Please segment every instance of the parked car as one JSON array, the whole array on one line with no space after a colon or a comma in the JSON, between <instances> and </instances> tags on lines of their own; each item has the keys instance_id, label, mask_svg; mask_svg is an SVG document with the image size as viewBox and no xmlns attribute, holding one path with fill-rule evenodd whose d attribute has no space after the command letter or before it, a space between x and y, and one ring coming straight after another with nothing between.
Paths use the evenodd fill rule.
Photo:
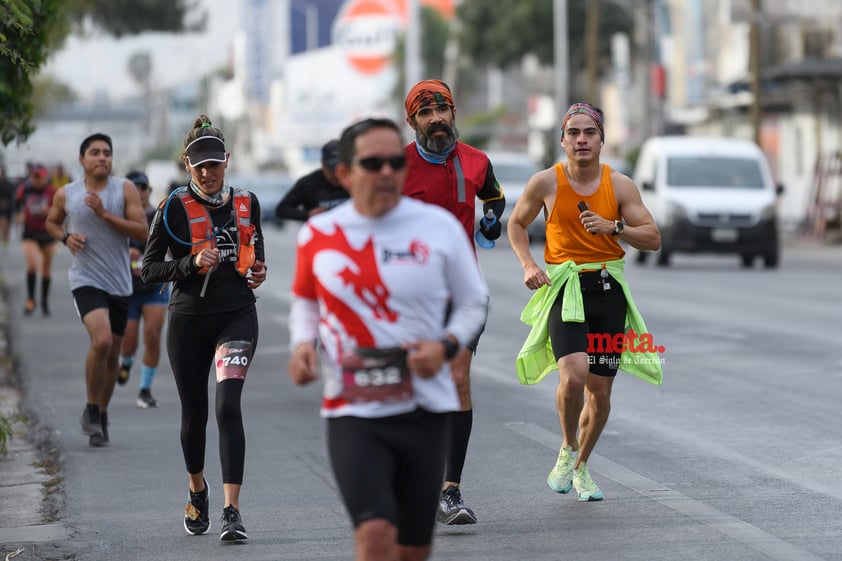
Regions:
<instances>
[{"instance_id":1,"label":"parked car","mask_svg":"<svg viewBox=\"0 0 842 561\"><path fill-rule=\"evenodd\" d=\"M234 187L243 187L254 193L260 202L262 225L273 225L279 228L283 227L283 220L276 217L275 210L280 201L292 187L295 181L294 177L285 174L275 173L257 173L255 174L232 174L226 177L228 184Z\"/></svg>"},{"instance_id":2,"label":"parked car","mask_svg":"<svg viewBox=\"0 0 842 561\"><path fill-rule=\"evenodd\" d=\"M525 153L500 151L488 151L487 154L492 164L495 175L503 190L506 201L506 207L503 218L504 229L519 196L523 191L528 181L536 172L540 171L540 166ZM531 241L543 241L545 235L543 214L539 214L535 221L529 226L527 230ZM482 204L477 204L477 221L482 217Z\"/></svg>"},{"instance_id":3,"label":"parked car","mask_svg":"<svg viewBox=\"0 0 842 561\"><path fill-rule=\"evenodd\" d=\"M634 174L634 179L661 232L661 247L656 260L659 265L668 265L673 253L725 253L739 255L743 266L750 267L758 256L767 268L777 267L779 259L779 242L777 218L777 198L784 188L775 184L765 155L754 142L739 139L666 136L649 138L642 147ZM646 253L641 253L640 261L645 260Z\"/></svg>"}]
</instances>

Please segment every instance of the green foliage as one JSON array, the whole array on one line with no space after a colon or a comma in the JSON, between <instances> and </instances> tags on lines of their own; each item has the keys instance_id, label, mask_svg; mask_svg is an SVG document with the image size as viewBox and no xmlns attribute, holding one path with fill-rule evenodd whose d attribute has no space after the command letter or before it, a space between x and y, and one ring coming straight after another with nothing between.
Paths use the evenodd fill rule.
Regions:
<instances>
[{"instance_id":1,"label":"green foliage","mask_svg":"<svg viewBox=\"0 0 842 561\"><path fill-rule=\"evenodd\" d=\"M71 15L79 25L88 18L97 27L117 37L136 34L146 31L171 32L196 31L204 29L207 19L207 13L199 9L200 0L76 0L78 7Z\"/></svg>"},{"instance_id":2,"label":"green foliage","mask_svg":"<svg viewBox=\"0 0 842 561\"><path fill-rule=\"evenodd\" d=\"M30 122L34 107L32 98L33 88L30 77L45 63L49 52L50 31L59 19L59 0L30 0L26 2L19 0L0 0L2 9L0 13L0 77L0 141L4 146L16 139L25 140L34 130Z\"/></svg>"},{"instance_id":3,"label":"green foliage","mask_svg":"<svg viewBox=\"0 0 842 561\"><path fill-rule=\"evenodd\" d=\"M481 149L488 146L494 134L495 125L500 122L500 119L505 115L506 111L504 107L500 107L486 112L476 113L461 119L458 125L461 141Z\"/></svg>"},{"instance_id":4,"label":"green foliage","mask_svg":"<svg viewBox=\"0 0 842 561\"><path fill-rule=\"evenodd\" d=\"M14 424L25 422L25 418L20 414L16 412L6 416L0 413L0 456L5 457L8 452L7 444L14 434Z\"/></svg>"},{"instance_id":5,"label":"green foliage","mask_svg":"<svg viewBox=\"0 0 842 561\"><path fill-rule=\"evenodd\" d=\"M32 79L45 63L50 53L62 44L71 31L93 26L118 37L148 31L174 32L199 30L204 28L208 14L198 9L200 0L0 0L0 143L5 146L13 141L24 142L34 131L32 120L38 106L42 108L52 102L74 98L72 92L58 84L54 91L37 90Z\"/></svg>"},{"instance_id":6,"label":"green foliage","mask_svg":"<svg viewBox=\"0 0 842 561\"><path fill-rule=\"evenodd\" d=\"M518 63L525 54L534 53L542 64L551 65L554 60L554 17L552 0L463 0L458 10L458 15L463 25L463 32L460 37L461 50L479 64L491 64L502 68ZM632 16L623 5L615 0L568 0L568 47L570 69L584 68L584 39L586 2L600 2L599 19L600 57L610 57L610 38L613 33L624 31L630 35L634 24Z\"/></svg>"}]
</instances>

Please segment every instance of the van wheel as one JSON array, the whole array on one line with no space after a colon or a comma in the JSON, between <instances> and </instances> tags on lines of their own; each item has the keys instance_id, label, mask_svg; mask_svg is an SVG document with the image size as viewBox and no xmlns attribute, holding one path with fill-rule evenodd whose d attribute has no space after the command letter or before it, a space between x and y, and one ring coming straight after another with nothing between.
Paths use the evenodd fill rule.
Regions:
<instances>
[{"instance_id":1,"label":"van wheel","mask_svg":"<svg viewBox=\"0 0 842 561\"><path fill-rule=\"evenodd\" d=\"M777 268L779 263L779 255L778 251L774 251L774 252L763 255L764 267L768 269Z\"/></svg>"},{"instance_id":2,"label":"van wheel","mask_svg":"<svg viewBox=\"0 0 842 561\"><path fill-rule=\"evenodd\" d=\"M748 254L745 254L741 255L741 262L743 267L746 268L751 268L753 265L754 259L754 255Z\"/></svg>"},{"instance_id":3,"label":"van wheel","mask_svg":"<svg viewBox=\"0 0 842 561\"><path fill-rule=\"evenodd\" d=\"M669 266L671 256L670 252L664 249L660 249L662 250L658 254L657 261L657 265L664 267Z\"/></svg>"},{"instance_id":4,"label":"van wheel","mask_svg":"<svg viewBox=\"0 0 842 561\"><path fill-rule=\"evenodd\" d=\"M648 258L648 253L644 251L638 251L636 257L635 262L642 265L646 263Z\"/></svg>"}]
</instances>

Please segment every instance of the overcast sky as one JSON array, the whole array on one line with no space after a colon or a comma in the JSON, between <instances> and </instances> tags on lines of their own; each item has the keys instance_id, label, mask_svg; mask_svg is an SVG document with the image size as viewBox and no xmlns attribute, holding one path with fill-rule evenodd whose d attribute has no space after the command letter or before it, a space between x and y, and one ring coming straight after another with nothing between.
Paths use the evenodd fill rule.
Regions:
<instances>
[{"instance_id":1,"label":"overcast sky","mask_svg":"<svg viewBox=\"0 0 842 561\"><path fill-rule=\"evenodd\" d=\"M43 71L69 86L84 100L105 92L113 100L139 94L139 87L128 72L128 61L133 54L147 50L152 58L153 87L158 88L171 86L226 64L234 35L240 28L240 0L200 0L208 12L207 32L178 35L173 34L149 33L118 39L103 35L82 39L76 36L68 38L64 48L53 55Z\"/></svg>"}]
</instances>

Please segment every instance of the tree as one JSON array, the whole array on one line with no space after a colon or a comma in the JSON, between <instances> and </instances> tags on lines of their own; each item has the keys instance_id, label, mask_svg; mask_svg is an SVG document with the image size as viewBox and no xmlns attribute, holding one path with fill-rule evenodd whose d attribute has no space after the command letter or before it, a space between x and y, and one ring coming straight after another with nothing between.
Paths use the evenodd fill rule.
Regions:
<instances>
[{"instance_id":1,"label":"tree","mask_svg":"<svg viewBox=\"0 0 842 561\"><path fill-rule=\"evenodd\" d=\"M200 9L200 0L76 0L78 6L71 14L77 26L88 19L97 27L119 38L126 35L132 35L147 31L169 32L198 31L204 29L207 19L207 12Z\"/></svg>"},{"instance_id":2,"label":"tree","mask_svg":"<svg viewBox=\"0 0 842 561\"><path fill-rule=\"evenodd\" d=\"M59 48L71 31L84 29L86 22L118 37L148 31L176 32L202 29L206 23L207 13L197 9L200 0L0 0L0 141L4 146L15 140L24 142L34 130L31 120L35 111L35 99L32 78L44 64L52 51ZM55 95L44 95L44 99L55 99ZM68 92L59 92L61 97L67 97Z\"/></svg>"},{"instance_id":3,"label":"tree","mask_svg":"<svg viewBox=\"0 0 842 561\"><path fill-rule=\"evenodd\" d=\"M462 33L460 37L461 50L478 64L491 64L502 68L519 63L524 55L532 53L545 65L552 65L554 60L553 28L554 18L552 0L463 0L457 12L462 24ZM630 35L633 28L633 18L620 0L568 0L568 19L569 66L572 70L585 68L585 15L587 2L600 2L599 36L605 39L599 45L600 60L608 60L610 56L610 43L607 39L617 32L624 32Z\"/></svg>"},{"instance_id":4,"label":"tree","mask_svg":"<svg viewBox=\"0 0 842 561\"><path fill-rule=\"evenodd\" d=\"M16 139L24 140L35 130L30 121L34 108L32 96L33 88L30 76L44 64L49 53L49 34L59 18L59 0L30 0L26 2L19 0L0 0L0 58L0 140L4 146Z\"/></svg>"}]
</instances>

